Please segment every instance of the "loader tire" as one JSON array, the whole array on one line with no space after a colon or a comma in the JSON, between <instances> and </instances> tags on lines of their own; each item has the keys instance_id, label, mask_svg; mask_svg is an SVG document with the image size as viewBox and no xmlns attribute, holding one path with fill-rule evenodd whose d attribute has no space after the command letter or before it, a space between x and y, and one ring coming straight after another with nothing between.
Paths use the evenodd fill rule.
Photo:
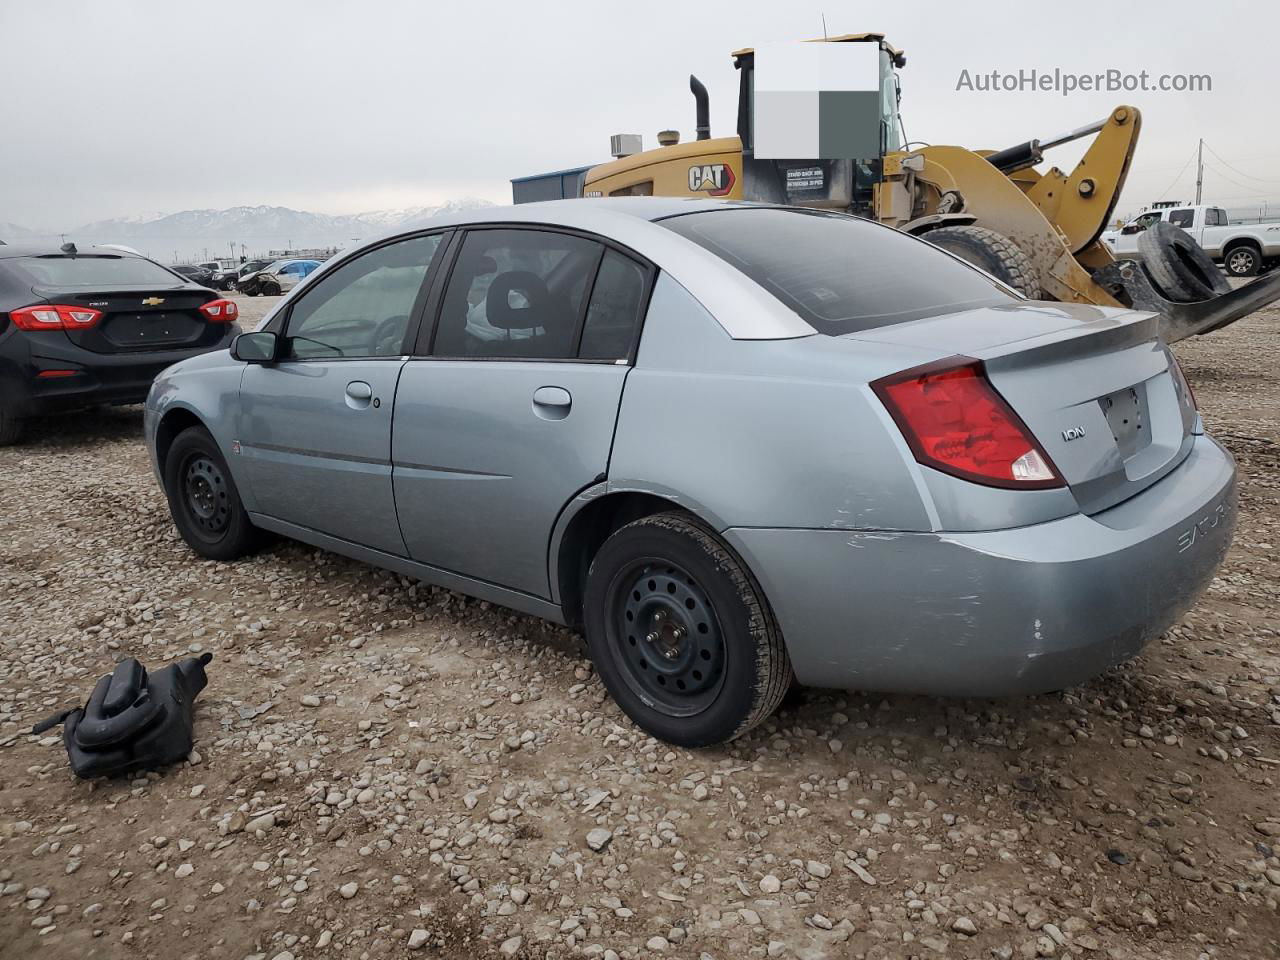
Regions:
<instances>
[{"instance_id":1,"label":"loader tire","mask_svg":"<svg viewBox=\"0 0 1280 960\"><path fill-rule=\"evenodd\" d=\"M1038 277L1029 257L1009 238L993 230L981 226L965 225L940 227L924 234L923 238L987 272L1031 299L1039 299L1042 293Z\"/></svg>"},{"instance_id":2,"label":"loader tire","mask_svg":"<svg viewBox=\"0 0 1280 960\"><path fill-rule=\"evenodd\" d=\"M1169 299L1176 302L1193 302L1211 299L1230 291L1230 285L1210 257L1185 230L1163 221L1154 224L1138 236L1138 247L1142 262L1155 285Z\"/></svg>"}]
</instances>

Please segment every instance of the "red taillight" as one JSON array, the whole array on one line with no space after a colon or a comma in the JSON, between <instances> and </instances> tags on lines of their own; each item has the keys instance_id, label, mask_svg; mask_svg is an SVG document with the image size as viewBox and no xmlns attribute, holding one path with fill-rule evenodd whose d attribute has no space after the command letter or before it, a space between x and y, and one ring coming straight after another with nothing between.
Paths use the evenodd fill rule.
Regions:
<instances>
[{"instance_id":1,"label":"red taillight","mask_svg":"<svg viewBox=\"0 0 1280 960\"><path fill-rule=\"evenodd\" d=\"M233 322L238 316L238 307L236 303L228 299L216 299L200 306L199 310L209 322L220 323L226 323Z\"/></svg>"},{"instance_id":2,"label":"red taillight","mask_svg":"<svg viewBox=\"0 0 1280 960\"><path fill-rule=\"evenodd\" d=\"M89 307L55 304L40 304L18 309L10 312L10 318L18 329L28 331L55 330L63 329L68 330L87 329L96 326L102 315L100 311Z\"/></svg>"},{"instance_id":3,"label":"red taillight","mask_svg":"<svg viewBox=\"0 0 1280 960\"><path fill-rule=\"evenodd\" d=\"M990 385L980 361L957 357L885 377L871 385L896 422L918 462L963 479L987 485L1018 489L1038 489L1064 486L1063 478L1018 416Z\"/></svg>"},{"instance_id":4,"label":"red taillight","mask_svg":"<svg viewBox=\"0 0 1280 960\"><path fill-rule=\"evenodd\" d=\"M49 369L40 371L37 375L38 379L51 379L71 377L79 375L80 371L67 369Z\"/></svg>"}]
</instances>

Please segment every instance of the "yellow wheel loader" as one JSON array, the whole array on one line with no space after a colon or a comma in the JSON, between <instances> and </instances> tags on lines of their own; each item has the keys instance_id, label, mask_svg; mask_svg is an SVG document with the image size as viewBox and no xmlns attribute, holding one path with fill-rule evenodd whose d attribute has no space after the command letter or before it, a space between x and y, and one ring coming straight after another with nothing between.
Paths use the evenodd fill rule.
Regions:
<instances>
[{"instance_id":1,"label":"yellow wheel loader","mask_svg":"<svg viewBox=\"0 0 1280 960\"><path fill-rule=\"evenodd\" d=\"M740 79L736 136L711 138L707 89L694 77L689 78L696 105L696 140L680 143L672 130L659 135L661 146L585 170L580 193L588 197L637 195L707 196L835 209L867 217L922 237L977 265L1032 298L1107 306L1128 306L1160 313L1168 342L1214 330L1280 298L1280 273L1233 290L1208 256L1181 230L1164 224L1143 234L1137 260L1116 260L1099 238L1110 220L1128 172L1141 127L1141 113L1132 106L1118 106L1107 118L1064 134L995 151L904 143L899 112L900 90L897 71L905 65L904 53L888 44L881 33L849 34L818 42L871 43L879 46L879 150L876 156L840 159L758 159L753 152L754 50L745 48L732 54ZM1043 174L1036 169L1046 150L1090 136L1095 140L1069 174L1053 166Z\"/></svg>"}]
</instances>

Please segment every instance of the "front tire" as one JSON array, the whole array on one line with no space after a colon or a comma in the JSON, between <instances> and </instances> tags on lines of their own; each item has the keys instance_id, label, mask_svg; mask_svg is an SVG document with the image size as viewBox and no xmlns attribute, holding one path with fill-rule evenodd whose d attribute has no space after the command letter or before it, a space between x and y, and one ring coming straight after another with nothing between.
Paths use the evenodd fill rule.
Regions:
<instances>
[{"instance_id":1,"label":"front tire","mask_svg":"<svg viewBox=\"0 0 1280 960\"><path fill-rule=\"evenodd\" d=\"M589 652L604 684L620 707L638 726L659 739L685 747L700 747L733 740L770 716L787 693L793 674L780 632L760 588L742 562L707 528L683 514L665 513L639 519L614 532L591 561L584 598L584 616Z\"/></svg>"},{"instance_id":2,"label":"front tire","mask_svg":"<svg viewBox=\"0 0 1280 960\"><path fill-rule=\"evenodd\" d=\"M1035 268L1030 259L1011 239L991 229L972 225L938 227L923 234L922 238L932 243L989 273L1031 299L1040 299L1041 288Z\"/></svg>"},{"instance_id":3,"label":"front tire","mask_svg":"<svg viewBox=\"0 0 1280 960\"><path fill-rule=\"evenodd\" d=\"M250 522L228 466L212 436L203 427L189 427L175 438L166 456L164 467L165 490L174 522L185 542L196 552L205 558L223 561L238 559L252 552L261 542L261 532Z\"/></svg>"}]
</instances>

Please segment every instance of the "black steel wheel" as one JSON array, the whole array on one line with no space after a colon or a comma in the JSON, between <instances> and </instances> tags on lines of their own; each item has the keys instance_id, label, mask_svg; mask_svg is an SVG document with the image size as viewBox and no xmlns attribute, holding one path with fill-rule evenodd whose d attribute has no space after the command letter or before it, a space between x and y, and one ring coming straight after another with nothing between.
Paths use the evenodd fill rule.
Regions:
<instances>
[{"instance_id":1,"label":"black steel wheel","mask_svg":"<svg viewBox=\"0 0 1280 960\"><path fill-rule=\"evenodd\" d=\"M200 555L210 559L231 560L248 554L260 544L260 532L253 526L241 501L232 475L213 437L203 427L189 427L177 436L168 450L164 463L164 483L172 519L186 543Z\"/></svg>"},{"instance_id":2,"label":"black steel wheel","mask_svg":"<svg viewBox=\"0 0 1280 960\"><path fill-rule=\"evenodd\" d=\"M785 695L793 675L779 630L760 588L742 562L714 532L687 514L665 513L642 518L617 529L597 551L588 570L583 613L590 655L610 695L636 724L652 735L680 746L699 747L734 739L768 717Z\"/></svg>"},{"instance_id":3,"label":"black steel wheel","mask_svg":"<svg viewBox=\"0 0 1280 960\"><path fill-rule=\"evenodd\" d=\"M681 565L655 558L645 558L628 565L615 576L609 587L608 641L617 651L624 679L639 696L651 702L654 708L671 717L685 717L701 712L716 698L724 681L725 644L721 626L709 596Z\"/></svg>"},{"instance_id":4,"label":"black steel wheel","mask_svg":"<svg viewBox=\"0 0 1280 960\"><path fill-rule=\"evenodd\" d=\"M219 466L205 453L197 451L188 456L181 469L183 487L182 501L195 528L202 534L215 541L224 534L231 518L231 509L228 484Z\"/></svg>"}]
</instances>

